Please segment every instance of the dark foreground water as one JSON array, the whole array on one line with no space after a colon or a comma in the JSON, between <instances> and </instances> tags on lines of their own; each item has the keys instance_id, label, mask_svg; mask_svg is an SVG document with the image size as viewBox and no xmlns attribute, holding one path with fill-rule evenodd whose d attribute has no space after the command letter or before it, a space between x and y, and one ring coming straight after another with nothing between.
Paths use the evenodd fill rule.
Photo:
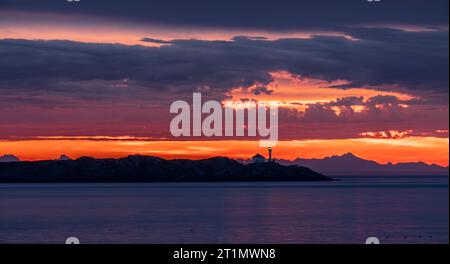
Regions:
<instances>
[{"instance_id":1,"label":"dark foreground water","mask_svg":"<svg viewBox=\"0 0 450 264\"><path fill-rule=\"evenodd\" d=\"M368 236L378 236L382 243L449 243L449 208L448 177L346 177L337 182L295 183L209 183L93 184L0 184L0 243L63 243L67 237L76 236L84 243L363 243Z\"/></svg>"}]
</instances>

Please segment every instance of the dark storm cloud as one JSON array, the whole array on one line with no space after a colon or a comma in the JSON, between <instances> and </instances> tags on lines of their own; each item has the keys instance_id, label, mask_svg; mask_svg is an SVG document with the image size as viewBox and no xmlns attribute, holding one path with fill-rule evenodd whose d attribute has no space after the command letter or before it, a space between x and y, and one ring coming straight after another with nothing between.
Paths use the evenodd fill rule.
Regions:
<instances>
[{"instance_id":1,"label":"dark storm cloud","mask_svg":"<svg viewBox=\"0 0 450 264\"><path fill-rule=\"evenodd\" d=\"M257 87L251 90L251 92L255 95L265 94L268 95L272 94L274 91L269 89L266 87L259 87L261 86Z\"/></svg>"},{"instance_id":2,"label":"dark storm cloud","mask_svg":"<svg viewBox=\"0 0 450 264\"><path fill-rule=\"evenodd\" d=\"M114 82L126 80L128 86L137 86L152 89L172 89L186 93L201 89L221 94L235 87L248 87L254 85L263 87L272 81L270 71L287 71L293 74L330 81L345 79L352 82L344 88L370 85L382 88L387 85L395 85L400 88L418 92L426 91L448 93L448 31L418 32L410 32L388 29L365 29L364 34L358 29L347 33L357 35L359 40L350 40L344 37L318 36L307 39L292 39L264 40L241 37L237 37L230 41L174 40L161 47L130 46L115 44L100 44L59 41L0 40L0 89L22 89L84 92L71 85L65 84L77 82L95 82L95 86L101 89L100 81L109 81Z\"/></svg>"},{"instance_id":3,"label":"dark storm cloud","mask_svg":"<svg viewBox=\"0 0 450 264\"><path fill-rule=\"evenodd\" d=\"M385 96L379 95L369 99L367 103L370 105L388 104L398 104L401 102L397 97L393 96Z\"/></svg>"},{"instance_id":4,"label":"dark storm cloud","mask_svg":"<svg viewBox=\"0 0 450 264\"><path fill-rule=\"evenodd\" d=\"M337 100L328 103L329 106L345 106L349 107L355 105L363 105L364 103L364 97L360 96L362 97L351 96L351 97L338 98Z\"/></svg>"},{"instance_id":5,"label":"dark storm cloud","mask_svg":"<svg viewBox=\"0 0 450 264\"><path fill-rule=\"evenodd\" d=\"M162 40L151 38L150 38L144 37L146 38L142 38L141 41L144 42L152 43L161 44L169 44L172 42L168 41Z\"/></svg>"},{"instance_id":6,"label":"dark storm cloud","mask_svg":"<svg viewBox=\"0 0 450 264\"><path fill-rule=\"evenodd\" d=\"M363 96L359 97L354 96L339 98L333 101L325 103L315 103L318 105L329 108L332 107L341 107L364 106L369 107L388 106L399 106L403 108L402 105L416 106L418 105L422 106L427 105L426 99L418 98L409 99L405 100L402 100L395 96L387 95L378 95L368 98L366 101Z\"/></svg>"},{"instance_id":7,"label":"dark storm cloud","mask_svg":"<svg viewBox=\"0 0 450 264\"><path fill-rule=\"evenodd\" d=\"M0 0L0 8L8 9L34 11L42 11L66 14L86 14L94 16L102 16L120 19L126 19L144 23L149 22L162 24L175 25L238 28L245 28L277 30L316 29L335 29L341 26L368 24L403 24L422 25L430 27L441 26L448 26L448 0L418 0L369 2L365 0L301 0L230 0L222 1L200 0L191 1L181 0L154 0L150 1L132 0L127 1L119 0L93 0L70 3L64 0L49 0L45 1L25 0Z\"/></svg>"}]
</instances>

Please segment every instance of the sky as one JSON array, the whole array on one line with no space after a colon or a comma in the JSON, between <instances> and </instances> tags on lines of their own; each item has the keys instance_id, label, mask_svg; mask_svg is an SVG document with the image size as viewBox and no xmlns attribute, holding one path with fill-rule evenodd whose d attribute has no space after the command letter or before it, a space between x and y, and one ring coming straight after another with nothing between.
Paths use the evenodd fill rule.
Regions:
<instances>
[{"instance_id":1,"label":"sky","mask_svg":"<svg viewBox=\"0 0 450 264\"><path fill-rule=\"evenodd\" d=\"M423 0L370 2L363 0L333 1L289 1L283 0L229 1L127 1L83 0L76 2L61 0L34 1L28 0L0 0L0 154L14 154L25 160L53 159L64 153L70 156L119 157L136 154L153 155L169 158L203 158L215 156L246 158L265 150L258 147L258 140L250 138L174 138L168 129L173 115L168 111L172 102L178 100L191 101L193 92L201 92L205 100L214 99L222 102L243 100L274 101L279 104L279 128L280 142L273 152L276 157L285 159L306 158L319 158L351 152L361 157L387 163L420 161L448 166L449 71L449 51L448 0Z\"/></svg>"}]
</instances>

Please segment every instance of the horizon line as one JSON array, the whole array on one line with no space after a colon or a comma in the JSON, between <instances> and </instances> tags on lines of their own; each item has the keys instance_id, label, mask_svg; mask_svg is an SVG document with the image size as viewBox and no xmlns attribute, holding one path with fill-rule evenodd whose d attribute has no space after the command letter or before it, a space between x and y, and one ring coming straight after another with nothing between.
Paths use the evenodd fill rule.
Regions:
<instances>
[{"instance_id":1,"label":"horizon line","mask_svg":"<svg viewBox=\"0 0 450 264\"><path fill-rule=\"evenodd\" d=\"M0 158L10 156L17 158L19 160L13 162L31 162L54 161L61 161L60 158L66 156L70 160L75 161L84 158L89 158L97 160L101 160L110 159L116 160L128 158L133 157L143 157L156 158L165 160L169 161L178 160L189 160L196 161L212 159L219 158L224 158L237 161L252 161L252 156L246 159L229 157L230 156L208 156L196 158L178 157L180 158L166 158L162 156L152 155L146 155L137 153L118 157L103 157L87 156L85 155L72 158L64 153L60 154L59 158L51 159L21 159L18 155L7 153L0 153ZM450 165L446 165L448 166L432 163L428 163L421 161L397 162L398 163L391 162L385 163L381 163L374 160L366 159L360 157L356 155L351 152L346 153L327 156L320 158L306 158L298 157L293 159L273 158L274 161L282 161L293 162L299 159L306 160L323 160L329 158L337 157L341 157L351 155L358 159L367 161L374 162L382 166L406 164L416 164L420 163L424 164L428 166L436 166L449 169ZM255 153L256 155L261 153Z\"/></svg>"}]
</instances>

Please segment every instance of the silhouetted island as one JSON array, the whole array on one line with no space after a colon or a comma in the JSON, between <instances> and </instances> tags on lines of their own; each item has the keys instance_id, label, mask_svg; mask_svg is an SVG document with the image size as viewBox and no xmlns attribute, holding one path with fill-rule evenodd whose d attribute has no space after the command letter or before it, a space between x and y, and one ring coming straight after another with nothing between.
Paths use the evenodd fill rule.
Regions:
<instances>
[{"instance_id":1,"label":"silhouetted island","mask_svg":"<svg viewBox=\"0 0 450 264\"><path fill-rule=\"evenodd\" d=\"M308 168L294 165L284 166L274 162L258 163L245 165L231 159L219 157L201 160L166 160L161 158L145 156L131 156L120 159L96 159L88 157L84 157L74 160L59 160L45 161L0 163L0 182L5 183L31 182L36 183L63 182L224 182L247 181L328 181L332 179Z\"/></svg>"}]
</instances>

